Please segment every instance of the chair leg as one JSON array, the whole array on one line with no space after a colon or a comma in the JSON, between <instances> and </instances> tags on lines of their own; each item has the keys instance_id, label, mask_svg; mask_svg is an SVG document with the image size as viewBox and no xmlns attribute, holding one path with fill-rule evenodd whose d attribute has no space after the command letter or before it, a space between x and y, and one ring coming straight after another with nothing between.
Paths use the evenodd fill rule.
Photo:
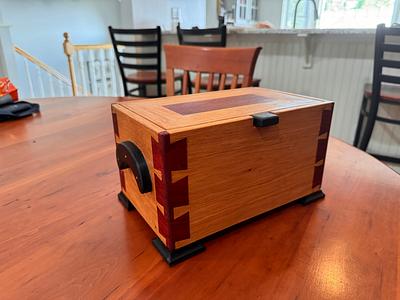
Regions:
<instances>
[{"instance_id":1,"label":"chair leg","mask_svg":"<svg viewBox=\"0 0 400 300\"><path fill-rule=\"evenodd\" d=\"M139 93L139 97L147 97L146 85L142 84L139 84L139 88L138 89Z\"/></svg>"},{"instance_id":2,"label":"chair leg","mask_svg":"<svg viewBox=\"0 0 400 300\"><path fill-rule=\"evenodd\" d=\"M367 118L366 126L364 131L358 148L364 151L366 151L367 148L372 134L377 116L377 115L379 104L375 99L371 98L371 102Z\"/></svg>"},{"instance_id":3,"label":"chair leg","mask_svg":"<svg viewBox=\"0 0 400 300\"><path fill-rule=\"evenodd\" d=\"M192 83L190 73L189 71L188 76L188 84L187 82L188 86L188 94L192 94Z\"/></svg>"},{"instance_id":4,"label":"chair leg","mask_svg":"<svg viewBox=\"0 0 400 300\"><path fill-rule=\"evenodd\" d=\"M143 85L140 85L139 83L138 91L139 97L144 97L143 89Z\"/></svg>"},{"instance_id":5,"label":"chair leg","mask_svg":"<svg viewBox=\"0 0 400 300\"><path fill-rule=\"evenodd\" d=\"M157 95L158 97L162 97L162 84L161 83L157 83Z\"/></svg>"},{"instance_id":6,"label":"chair leg","mask_svg":"<svg viewBox=\"0 0 400 300\"><path fill-rule=\"evenodd\" d=\"M354 143L353 141L353 146L358 147L360 138L360 134L362 129L362 125L364 120L364 116L363 112L365 111L368 99L364 96L362 102L362 104L360 110L359 118L355 134Z\"/></svg>"},{"instance_id":7,"label":"chair leg","mask_svg":"<svg viewBox=\"0 0 400 300\"><path fill-rule=\"evenodd\" d=\"M183 95L183 91L184 87L183 84L184 86L183 76L180 80L181 90L180 89L180 94Z\"/></svg>"}]
</instances>

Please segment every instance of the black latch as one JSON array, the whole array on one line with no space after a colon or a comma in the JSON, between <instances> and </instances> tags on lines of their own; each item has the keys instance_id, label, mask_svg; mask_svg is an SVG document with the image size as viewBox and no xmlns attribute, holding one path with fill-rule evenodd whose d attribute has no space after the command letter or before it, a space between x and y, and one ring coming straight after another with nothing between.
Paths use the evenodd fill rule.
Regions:
<instances>
[{"instance_id":1,"label":"black latch","mask_svg":"<svg viewBox=\"0 0 400 300\"><path fill-rule=\"evenodd\" d=\"M265 127L275 125L279 123L279 116L272 113L266 112L262 113L260 113L252 115L253 119L253 125L256 127Z\"/></svg>"}]
</instances>

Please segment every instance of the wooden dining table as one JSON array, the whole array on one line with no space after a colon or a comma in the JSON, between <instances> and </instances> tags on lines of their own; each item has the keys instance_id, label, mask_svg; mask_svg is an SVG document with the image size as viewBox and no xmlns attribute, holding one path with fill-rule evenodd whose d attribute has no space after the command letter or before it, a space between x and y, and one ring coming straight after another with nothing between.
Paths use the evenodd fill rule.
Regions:
<instances>
[{"instance_id":1,"label":"wooden dining table","mask_svg":"<svg viewBox=\"0 0 400 300\"><path fill-rule=\"evenodd\" d=\"M205 242L206 251L172 267L168 267L150 241L156 236L136 211L128 212L116 199L120 190L110 107L111 103L128 99L111 97L41 98L34 102L41 104L41 114L0 124L0 299L292 299L400 299L400 176L376 159L334 138L330 138L322 189L326 195L325 199L303 206L296 203L274 211Z\"/></svg>"}]
</instances>

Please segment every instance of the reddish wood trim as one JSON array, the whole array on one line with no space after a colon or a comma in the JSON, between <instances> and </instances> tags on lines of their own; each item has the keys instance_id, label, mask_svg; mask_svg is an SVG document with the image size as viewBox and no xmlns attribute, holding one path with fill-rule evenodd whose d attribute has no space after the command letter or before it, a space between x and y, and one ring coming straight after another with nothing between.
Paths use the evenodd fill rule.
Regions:
<instances>
[{"instance_id":1,"label":"reddish wood trim","mask_svg":"<svg viewBox=\"0 0 400 300\"><path fill-rule=\"evenodd\" d=\"M247 94L249 95L244 95L228 97L216 99L191 102L166 105L164 107L182 115L188 115L197 113L217 110L229 108L249 105L270 102L274 100L267 98L263 96L252 94Z\"/></svg>"},{"instance_id":2,"label":"reddish wood trim","mask_svg":"<svg viewBox=\"0 0 400 300\"><path fill-rule=\"evenodd\" d=\"M315 162L317 162L321 160L325 159L327 149L328 139L319 139L318 142L317 150L316 154L316 158Z\"/></svg>"},{"instance_id":3,"label":"reddish wood trim","mask_svg":"<svg viewBox=\"0 0 400 300\"><path fill-rule=\"evenodd\" d=\"M175 241L178 241L190 238L190 221L188 212L177 218L172 221L172 222L167 219L165 215L161 212L159 208L157 208L158 227L160 234L166 238L167 246L171 251L175 249Z\"/></svg>"},{"instance_id":4,"label":"reddish wood trim","mask_svg":"<svg viewBox=\"0 0 400 300\"><path fill-rule=\"evenodd\" d=\"M161 132L158 136L158 142L152 138L153 167L161 172L161 179L154 173L154 177L156 197L156 201L164 207L164 214L158 209L157 213L159 230L160 234L165 237L167 248L172 252L175 248L175 242L185 239L190 238L190 231L189 212L175 219L174 216L174 208L190 204L189 203L188 178L187 176L172 184L172 176L171 172L177 170L183 170L187 169L187 142L185 138L171 144L168 132Z\"/></svg>"},{"instance_id":5,"label":"reddish wood trim","mask_svg":"<svg viewBox=\"0 0 400 300\"><path fill-rule=\"evenodd\" d=\"M156 199L158 203L165 207L168 205L172 205L174 207L184 206L189 204L188 194L188 178L187 176L174 183L171 183L167 186L164 181L159 179L158 176L154 176L156 195ZM166 200L169 199L169 201Z\"/></svg>"},{"instance_id":6,"label":"reddish wood trim","mask_svg":"<svg viewBox=\"0 0 400 300\"><path fill-rule=\"evenodd\" d=\"M329 134L331 123L332 116L333 110L323 110L321 120L319 136L320 135L327 133Z\"/></svg>"},{"instance_id":7,"label":"reddish wood trim","mask_svg":"<svg viewBox=\"0 0 400 300\"><path fill-rule=\"evenodd\" d=\"M167 147L168 162L168 166L170 171L185 170L188 168L187 165L187 142L186 138L181 140L180 140L171 144ZM169 139L168 138L168 143L169 143Z\"/></svg>"},{"instance_id":8,"label":"reddish wood trim","mask_svg":"<svg viewBox=\"0 0 400 300\"><path fill-rule=\"evenodd\" d=\"M120 170L119 173L120 177L121 189L125 190L126 188L125 178L124 174L122 170Z\"/></svg>"},{"instance_id":9,"label":"reddish wood trim","mask_svg":"<svg viewBox=\"0 0 400 300\"><path fill-rule=\"evenodd\" d=\"M168 193L169 193L168 198L169 196L169 204L173 206L173 207L177 207L187 205L189 204L189 200L188 181L188 176L187 176L171 184Z\"/></svg>"},{"instance_id":10,"label":"reddish wood trim","mask_svg":"<svg viewBox=\"0 0 400 300\"><path fill-rule=\"evenodd\" d=\"M323 164L319 166L316 166L314 169L313 183L312 186L313 188L321 185L322 183L323 172L324 168L324 164Z\"/></svg>"},{"instance_id":11,"label":"reddish wood trim","mask_svg":"<svg viewBox=\"0 0 400 300\"><path fill-rule=\"evenodd\" d=\"M171 170L169 171L186 170L187 168L187 140L185 139L180 140L171 144L169 134L166 132L160 132L159 135L159 142L158 142L152 138L153 165L155 169L162 171Z\"/></svg>"},{"instance_id":12,"label":"reddish wood trim","mask_svg":"<svg viewBox=\"0 0 400 300\"><path fill-rule=\"evenodd\" d=\"M172 229L175 242L176 241L178 241L190 238L190 223L189 214L188 212L173 220Z\"/></svg>"},{"instance_id":13,"label":"reddish wood trim","mask_svg":"<svg viewBox=\"0 0 400 300\"><path fill-rule=\"evenodd\" d=\"M160 204L165 208L167 205L166 198L167 200L167 188L164 181L158 178L158 176L154 174L154 178L156 195L156 201Z\"/></svg>"},{"instance_id":14,"label":"reddish wood trim","mask_svg":"<svg viewBox=\"0 0 400 300\"><path fill-rule=\"evenodd\" d=\"M152 138L151 140L152 146L153 164L154 168L161 171L164 171L164 163L160 147L157 141Z\"/></svg>"},{"instance_id":15,"label":"reddish wood trim","mask_svg":"<svg viewBox=\"0 0 400 300\"><path fill-rule=\"evenodd\" d=\"M314 188L322 184L323 173L328 142L329 134L331 123L333 111L333 107L329 110L324 110L322 111L320 127L319 135L327 134L326 138L318 140L317 148L316 153L316 157L315 161L316 163L322 160L324 161L321 165L314 167L314 171L312 187Z\"/></svg>"},{"instance_id":16,"label":"reddish wood trim","mask_svg":"<svg viewBox=\"0 0 400 300\"><path fill-rule=\"evenodd\" d=\"M113 124L114 132L116 136L119 136L119 130L118 125L116 112L115 114L113 111L112 116Z\"/></svg>"},{"instance_id":17,"label":"reddish wood trim","mask_svg":"<svg viewBox=\"0 0 400 300\"><path fill-rule=\"evenodd\" d=\"M162 213L158 207L157 208L158 226L160 234L166 238L167 243L167 247L170 248L170 241L171 241L169 237L170 237L170 227L168 223L167 219L163 213Z\"/></svg>"}]
</instances>

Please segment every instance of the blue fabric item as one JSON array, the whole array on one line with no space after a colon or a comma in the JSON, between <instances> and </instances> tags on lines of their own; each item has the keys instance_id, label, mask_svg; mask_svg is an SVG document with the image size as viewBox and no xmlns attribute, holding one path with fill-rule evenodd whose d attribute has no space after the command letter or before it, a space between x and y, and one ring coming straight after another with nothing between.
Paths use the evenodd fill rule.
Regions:
<instances>
[{"instance_id":1,"label":"blue fabric item","mask_svg":"<svg viewBox=\"0 0 400 300\"><path fill-rule=\"evenodd\" d=\"M9 95L7 95L0 98L0 122L10 120L17 119L29 116L40 111L40 107L39 104L31 103L24 101L20 101L14 102Z\"/></svg>"}]
</instances>

